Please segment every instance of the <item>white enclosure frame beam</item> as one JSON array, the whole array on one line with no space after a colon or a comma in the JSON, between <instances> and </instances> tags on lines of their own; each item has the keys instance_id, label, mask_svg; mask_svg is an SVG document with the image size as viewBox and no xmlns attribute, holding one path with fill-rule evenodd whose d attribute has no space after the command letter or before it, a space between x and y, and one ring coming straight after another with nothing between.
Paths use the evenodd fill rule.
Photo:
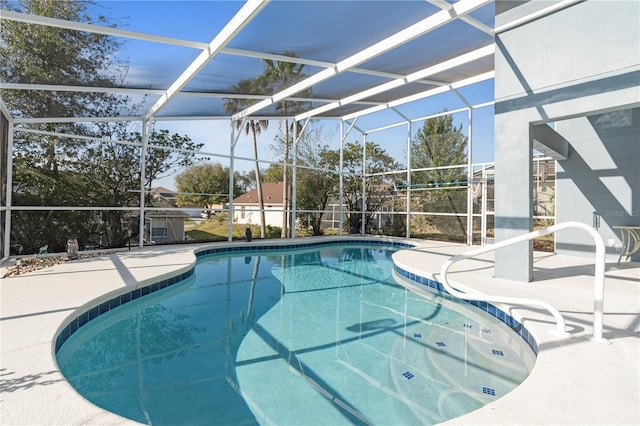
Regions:
<instances>
[{"instance_id":1,"label":"white enclosure frame beam","mask_svg":"<svg viewBox=\"0 0 640 426\"><path fill-rule=\"evenodd\" d=\"M367 157L366 154L367 134L363 132L362 137L363 141L362 156L362 179L361 212L361 229L360 231L362 235L365 235L366 231L367 196L366 185L366 161Z\"/></svg>"},{"instance_id":2,"label":"white enclosure frame beam","mask_svg":"<svg viewBox=\"0 0 640 426\"><path fill-rule=\"evenodd\" d=\"M289 213L289 233L291 239L295 238L295 226L296 216L295 212L296 208L297 166L297 146L298 142L297 123L295 120L293 123L293 133L292 156L291 179L291 186L290 201L291 210ZM306 121L305 124L306 127Z\"/></svg>"},{"instance_id":3,"label":"white enclosure frame beam","mask_svg":"<svg viewBox=\"0 0 640 426\"><path fill-rule=\"evenodd\" d=\"M122 87L90 86L63 85L51 84L14 83L7 82L2 82L2 89L13 90L34 90L45 91L68 92L91 93L121 93L125 94L154 95L161 95L165 93L165 90L161 89L150 89Z\"/></svg>"},{"instance_id":4,"label":"white enclosure frame beam","mask_svg":"<svg viewBox=\"0 0 640 426\"><path fill-rule=\"evenodd\" d=\"M69 123L92 122L124 122L143 121L143 116L121 116L119 117L59 117L37 118L23 118L15 119L15 124L30 124L53 123Z\"/></svg>"},{"instance_id":5,"label":"white enclosure frame beam","mask_svg":"<svg viewBox=\"0 0 640 426\"><path fill-rule=\"evenodd\" d=\"M333 67L326 68L295 84L275 94L269 99L260 102L233 115L231 119L236 120L252 114L311 87L336 75L355 67L360 64L414 39L426 33L434 30L454 20L459 16L469 13L487 4L491 0L461 0L449 11L442 10L350 56L339 62Z\"/></svg>"},{"instance_id":6,"label":"white enclosure frame beam","mask_svg":"<svg viewBox=\"0 0 640 426\"><path fill-rule=\"evenodd\" d=\"M473 168L472 158L473 148L473 136L472 138L473 130L473 108L468 108L468 136L467 154L468 158L467 181L467 245L473 245Z\"/></svg>"},{"instance_id":7,"label":"white enclosure frame beam","mask_svg":"<svg viewBox=\"0 0 640 426\"><path fill-rule=\"evenodd\" d=\"M344 121L340 121L340 137L339 166L339 215L340 213L339 222L339 235L342 235L343 231L343 220L344 212L343 208L344 202L344 198L343 194L344 190L344 142L350 133L352 129L356 128L357 118L351 123L346 123L350 125L346 132L344 130Z\"/></svg>"},{"instance_id":8,"label":"white enclosure frame beam","mask_svg":"<svg viewBox=\"0 0 640 426\"><path fill-rule=\"evenodd\" d=\"M407 206L407 213L405 227L405 238L411 238L411 181L412 183L411 174L411 163L412 159L411 154L411 135L413 131L413 124L410 120L407 124L407 196L406 200Z\"/></svg>"},{"instance_id":9,"label":"white enclosure frame beam","mask_svg":"<svg viewBox=\"0 0 640 426\"><path fill-rule=\"evenodd\" d=\"M329 104L294 118L298 121L314 114L318 114L348 103L371 104L377 106L376 111L395 105L375 102L361 102L360 98L387 90L392 86L412 81L436 85L445 85L449 83L422 80L428 73L437 71L436 67L463 60L465 55L407 76L355 68L354 64L378 55L402 42L416 37L455 19L460 19L468 23L475 20L464 15L486 4L489 0L464 0L454 5L438 0L428 1L444 10L338 63L312 60L224 47L227 42L266 5L267 1L255 1L245 5L210 44L107 27L9 11L3 11L3 19L96 33L192 48L201 49L202 53L168 90L155 89L92 87L84 87L57 85L36 85L12 83L5 84L6 89L33 90L60 90L84 92L111 92L155 94L162 96L145 117L130 117L134 121L148 119L160 110L173 96L220 97L243 97L260 99L264 102L272 102L275 97L264 95L217 94L196 92L186 93L180 91L195 74L200 69L218 53L250 57L275 59L323 67L332 74L346 71L387 77L395 80L341 100L325 99L313 99ZM56 119L24 119L24 122L52 122ZM94 120L90 118L77 118L82 121L109 121L105 116ZM189 119L192 117L168 117L163 119ZM577 1L566 1L563 8ZM309 83L314 76L300 83ZM119 121L127 121L122 117L113 119ZM419 25L427 23L427 27L421 29ZM193 119L205 119L211 117L193 117ZM422 33L411 35L417 29ZM347 120L354 117L347 116L342 119ZM367 114L375 111L368 108ZM275 96L283 96L284 91ZM68 117L59 120L69 121Z\"/></svg>"},{"instance_id":10,"label":"white enclosure frame beam","mask_svg":"<svg viewBox=\"0 0 640 426\"><path fill-rule=\"evenodd\" d=\"M242 132L238 131L236 135L235 130L234 121L231 119L230 124L231 129L230 134L230 139L229 170L230 171L229 180L228 225L228 241L231 242L233 235L234 209L233 204L234 196L233 192L234 184L234 180L235 166L234 162L236 158L234 154L237 143ZM238 129L244 128L246 121L244 117L239 124Z\"/></svg>"},{"instance_id":11,"label":"white enclosure frame beam","mask_svg":"<svg viewBox=\"0 0 640 426\"><path fill-rule=\"evenodd\" d=\"M426 98L440 94L455 89L463 87L487 80L493 79L495 75L495 71L491 71L471 77L463 79L450 84L447 88L445 86L427 90L425 91L389 102L383 105L376 106L343 116L342 119L346 121L365 115L371 114L379 111Z\"/></svg>"},{"instance_id":12,"label":"white enclosure frame beam","mask_svg":"<svg viewBox=\"0 0 640 426\"><path fill-rule=\"evenodd\" d=\"M13 206L10 210L17 211L135 211L139 211L140 206L132 207L96 206L44 206L24 205L22 206ZM168 208L165 210L178 211L181 209L175 208ZM139 190L133 190L129 192L139 193Z\"/></svg>"},{"instance_id":13,"label":"white enclosure frame beam","mask_svg":"<svg viewBox=\"0 0 640 426\"><path fill-rule=\"evenodd\" d=\"M344 178L343 163L344 157L343 153L344 149L344 141L348 133L345 133L344 128L344 122L340 120L340 134L339 157L339 190L338 195L339 213L339 217L338 226L339 230L338 234L342 236L343 230L343 194Z\"/></svg>"},{"instance_id":14,"label":"white enclosure frame beam","mask_svg":"<svg viewBox=\"0 0 640 426\"><path fill-rule=\"evenodd\" d=\"M489 27L476 19L465 15L463 15L458 18L464 22L489 35L493 36L494 34L493 28ZM447 11L453 11L455 14L455 9L453 5L444 0L426 0L430 3L435 6Z\"/></svg>"},{"instance_id":15,"label":"white enclosure frame beam","mask_svg":"<svg viewBox=\"0 0 640 426\"><path fill-rule=\"evenodd\" d=\"M327 112L332 110L396 88L419 80L428 76L437 74L442 72L477 60L489 56L493 56L495 52L495 45L491 44L439 63L407 75L351 95L339 100L306 112L300 114L295 117L296 120L301 120ZM442 85L448 86L448 82Z\"/></svg>"},{"instance_id":16,"label":"white enclosure frame beam","mask_svg":"<svg viewBox=\"0 0 640 426\"><path fill-rule=\"evenodd\" d=\"M292 182L291 201L290 233L291 238L296 238L296 226L297 217L296 213L297 209L297 179L298 163L297 159L298 153L298 145L300 139L304 133L309 122L307 119L304 123L299 133L298 132L298 124L294 121L293 129L294 129L293 152Z\"/></svg>"},{"instance_id":17,"label":"white enclosure frame beam","mask_svg":"<svg viewBox=\"0 0 640 426\"><path fill-rule=\"evenodd\" d=\"M407 183L406 206L406 210L405 214L406 218L405 229L405 237L410 239L410 226L411 208L410 204L411 190L411 146L412 126L412 122L410 118L405 115L396 108L391 108L394 112L404 119L404 123L399 123L399 125L406 124L407 126L407 162L406 177Z\"/></svg>"},{"instance_id":18,"label":"white enclosure frame beam","mask_svg":"<svg viewBox=\"0 0 640 426\"><path fill-rule=\"evenodd\" d=\"M4 259L10 256L11 229L12 203L13 184L12 180L13 162L13 134L14 127L13 118L6 108L3 102L0 100L0 105L3 115L6 115L8 122L8 126L7 133L8 137L7 146L7 152L2 154L7 156L6 171L2 171L6 174L6 194L4 210L5 210L5 218L4 231L5 231L3 244L4 250L2 257Z\"/></svg>"},{"instance_id":19,"label":"white enclosure frame beam","mask_svg":"<svg viewBox=\"0 0 640 426\"><path fill-rule=\"evenodd\" d=\"M78 22L36 15L7 10L1 10L1 18L13 21L60 28L87 32L112 36L139 40L173 45L204 50L208 48L208 44L200 42L191 41L169 37L155 35L105 26Z\"/></svg>"},{"instance_id":20,"label":"white enclosure frame beam","mask_svg":"<svg viewBox=\"0 0 640 426\"><path fill-rule=\"evenodd\" d=\"M140 147L143 145L141 143L125 141L124 140L112 139L88 136L49 131L27 128L16 128L15 131L17 133L26 133L43 135L50 136L58 138L65 138L109 143L114 143L124 145L135 146Z\"/></svg>"},{"instance_id":21,"label":"white enclosure frame beam","mask_svg":"<svg viewBox=\"0 0 640 426\"><path fill-rule=\"evenodd\" d=\"M145 118L148 119L156 114L179 92L185 87L187 83L218 54L226 44L230 42L240 30L246 26L267 4L269 0L248 0L236 14L209 44L206 50L203 50L198 56L155 103L150 109Z\"/></svg>"},{"instance_id":22,"label":"white enclosure frame beam","mask_svg":"<svg viewBox=\"0 0 640 426\"><path fill-rule=\"evenodd\" d=\"M151 121L145 120L142 124L142 151L140 155L140 191L139 228L139 247L142 248L144 244L145 208L145 196L146 174L145 172L146 168L146 155L153 124ZM152 231L150 228L150 239L152 236Z\"/></svg>"},{"instance_id":23,"label":"white enclosure frame beam","mask_svg":"<svg viewBox=\"0 0 640 426\"><path fill-rule=\"evenodd\" d=\"M450 110L411 119L410 122L415 123L420 122L425 120L442 116L455 114L468 111L468 107L463 107L454 110ZM381 131L405 125L404 119L403 121L387 125L372 129L360 130L364 133L370 134ZM492 101L490 102L473 105L469 108L477 109L482 108L493 105L495 103ZM398 109L393 108L394 112Z\"/></svg>"},{"instance_id":24,"label":"white enclosure frame beam","mask_svg":"<svg viewBox=\"0 0 640 426\"><path fill-rule=\"evenodd\" d=\"M222 49L221 53L239 56L250 57L260 59L268 59L276 61L285 62L308 65L323 68L334 68L337 64L332 62L313 60L297 57L293 57L280 54L258 52L232 48L226 48ZM394 73L372 70L355 67L348 70L348 72L375 76L392 79L402 78L402 75ZM440 85L445 84L441 82L429 80L419 80L420 83Z\"/></svg>"},{"instance_id":25,"label":"white enclosure frame beam","mask_svg":"<svg viewBox=\"0 0 640 426\"><path fill-rule=\"evenodd\" d=\"M83 23L12 11L2 10L2 19L47 26L94 33L130 39L203 50L209 49L209 43L162 36L87 23ZM300 58L293 58L285 55L252 51L241 49L224 47L218 52L230 55L296 63L325 68L335 67L336 63ZM395 79L403 76L393 73L358 68L351 68L350 72ZM162 89L131 89L121 88L125 90L144 91L161 95L166 91ZM47 90L36 85L26 85L31 87L26 90ZM419 81L428 84L438 84L437 81Z\"/></svg>"},{"instance_id":26,"label":"white enclosure frame beam","mask_svg":"<svg viewBox=\"0 0 640 426\"><path fill-rule=\"evenodd\" d=\"M481 170L482 175L481 188L482 192L481 197L482 197L481 202L481 246L484 247L487 243L487 211L488 181L488 171L486 165L482 163Z\"/></svg>"},{"instance_id":27,"label":"white enclosure frame beam","mask_svg":"<svg viewBox=\"0 0 640 426\"><path fill-rule=\"evenodd\" d=\"M21 128L14 127L14 132L18 132L45 135L56 137L100 142L107 143L112 143L138 147L142 147L142 143L132 142L115 139L111 139L58 132L54 132L28 128L20 127ZM146 148L150 148L198 155L205 156L223 158L229 159L231 155L207 151L186 149L174 148L158 145L148 144ZM234 160L251 161L255 161L253 157L234 156ZM279 165L283 165L284 163L278 161L264 160L260 160L261 163ZM301 168L311 168L301 165L297 166ZM229 119L227 116L225 121Z\"/></svg>"},{"instance_id":28,"label":"white enclosure frame beam","mask_svg":"<svg viewBox=\"0 0 640 426\"><path fill-rule=\"evenodd\" d=\"M8 83L2 82L2 88L9 90L32 90L66 92L89 93L115 93L145 95L156 95L161 96L167 92L163 89L147 89L123 87L83 86L58 85L46 84ZM175 96L182 97L213 98L214 99L237 99L260 100L269 99L270 95L227 93L216 93L192 91L186 92L178 92ZM328 103L337 102L338 99L313 97L292 97L287 100L297 102L313 102ZM383 103L381 102L367 101L356 102L363 105L378 105ZM131 121L139 121L145 117L139 116L130 118ZM87 120L91 119L91 117L77 117L76 121ZM74 117L59 117L70 121ZM39 120L52 120L57 118L41 118ZM122 117L112 117L121 121ZM33 118L24 118L23 120L33 120ZM210 117L197 117L203 119L207 119ZM109 117L102 117L103 121ZM182 119L185 117L178 117L175 119ZM223 119L228 119L228 116L224 116ZM448 83L440 83L440 85L445 85ZM293 119L295 116L287 116ZM156 121L161 118L155 117ZM279 116L276 118L281 118L284 116ZM164 120L168 117L162 117Z\"/></svg>"},{"instance_id":29,"label":"white enclosure frame beam","mask_svg":"<svg viewBox=\"0 0 640 426\"><path fill-rule=\"evenodd\" d=\"M413 124L410 120L407 124L407 173L406 177L407 181L406 208L406 228L405 233L406 238L411 238L411 228L410 224L411 216L411 184L412 186L411 168L412 154L411 156L412 134L412 128Z\"/></svg>"}]
</instances>

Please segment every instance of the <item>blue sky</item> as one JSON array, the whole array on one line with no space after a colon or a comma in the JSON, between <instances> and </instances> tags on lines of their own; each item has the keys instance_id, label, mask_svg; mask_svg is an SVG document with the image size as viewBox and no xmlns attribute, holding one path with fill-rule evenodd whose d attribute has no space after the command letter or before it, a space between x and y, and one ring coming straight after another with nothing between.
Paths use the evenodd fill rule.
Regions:
<instances>
[{"instance_id":1,"label":"blue sky","mask_svg":"<svg viewBox=\"0 0 640 426\"><path fill-rule=\"evenodd\" d=\"M111 0L98 2L94 8L95 12L106 15L121 28L125 29L202 42L209 42L243 4L239 1L141 1ZM184 61L167 62L165 57L191 55L195 58L198 51L158 44L134 41L126 41L119 55L120 59L129 62L131 67L129 78L143 81L148 76L157 76L159 71L164 74L169 82L183 71ZM205 144L204 151L225 154L229 153L229 132L230 124L226 121L184 121L180 122L159 122L156 126L187 135L194 141ZM493 106L474 111L473 163L493 161ZM460 108L461 102L454 94L446 94L400 106L398 110L412 118L421 117L442 111ZM369 135L368 140L379 144L399 161L404 162L407 134L406 125ZM399 115L389 110L360 118L357 125L367 130L402 121ZM472 105L493 98L493 81L459 90ZM276 161L275 153L270 148L280 126L280 122L272 121L268 129L259 138L260 158ZM335 148L339 147L339 124L335 119L322 124L326 143ZM235 155L253 157L252 145L249 138L242 136L238 142ZM462 125L466 134L468 125L467 112L454 114L455 125ZM242 171L253 169L250 162L238 161L235 166ZM163 186L174 188L174 177L170 176L158 182ZM361 140L360 133L353 132L347 137L346 142ZM414 123L413 134L420 127L422 123ZM226 163L226 159L220 158L221 162Z\"/></svg>"}]
</instances>

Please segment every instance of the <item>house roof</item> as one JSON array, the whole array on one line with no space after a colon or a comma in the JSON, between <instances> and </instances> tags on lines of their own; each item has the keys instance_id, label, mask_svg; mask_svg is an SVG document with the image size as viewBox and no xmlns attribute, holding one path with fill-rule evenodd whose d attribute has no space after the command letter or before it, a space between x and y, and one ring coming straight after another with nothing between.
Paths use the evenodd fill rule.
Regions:
<instances>
[{"instance_id":1,"label":"house roof","mask_svg":"<svg viewBox=\"0 0 640 426\"><path fill-rule=\"evenodd\" d=\"M144 212L147 217L160 218L184 218L189 217L189 214L183 211L179 210L165 210L153 209L149 209Z\"/></svg>"},{"instance_id":2,"label":"house roof","mask_svg":"<svg viewBox=\"0 0 640 426\"><path fill-rule=\"evenodd\" d=\"M263 201L265 205L277 205L281 206L283 203L283 182L270 182L266 183L262 183ZM234 204L243 205L258 205L258 193L256 188L246 193L237 197L233 201Z\"/></svg>"},{"instance_id":3,"label":"house roof","mask_svg":"<svg viewBox=\"0 0 640 426\"><path fill-rule=\"evenodd\" d=\"M151 189L151 192L160 195L164 197L174 197L177 195L176 192L170 189L160 186Z\"/></svg>"}]
</instances>

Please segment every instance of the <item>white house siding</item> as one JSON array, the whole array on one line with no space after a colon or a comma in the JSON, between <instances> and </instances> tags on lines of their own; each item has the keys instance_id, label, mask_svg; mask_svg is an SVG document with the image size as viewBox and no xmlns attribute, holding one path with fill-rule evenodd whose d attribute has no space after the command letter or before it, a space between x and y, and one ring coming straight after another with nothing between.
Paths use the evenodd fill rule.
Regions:
<instances>
[{"instance_id":1,"label":"white house siding","mask_svg":"<svg viewBox=\"0 0 640 426\"><path fill-rule=\"evenodd\" d=\"M245 224L260 225L260 215L258 205L253 206L249 205L243 206L234 205L234 223L241 224ZM282 226L282 214L281 207L271 207L265 206L265 225L278 227Z\"/></svg>"}]
</instances>

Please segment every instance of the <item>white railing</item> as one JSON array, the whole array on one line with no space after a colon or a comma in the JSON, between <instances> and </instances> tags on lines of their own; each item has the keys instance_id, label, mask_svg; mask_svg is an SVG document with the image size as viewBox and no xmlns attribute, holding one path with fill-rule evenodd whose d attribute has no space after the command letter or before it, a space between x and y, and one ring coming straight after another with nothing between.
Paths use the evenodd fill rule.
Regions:
<instances>
[{"instance_id":1,"label":"white railing","mask_svg":"<svg viewBox=\"0 0 640 426\"><path fill-rule=\"evenodd\" d=\"M444 288L452 295L464 300L472 300L511 304L532 306L544 308L554 316L557 325L556 334L572 336L565 329L565 320L559 311L547 302L535 299L474 294L461 292L455 289L448 283L447 272L451 265L461 260L472 258L492 251L556 232L568 228L579 228L585 230L593 237L596 246L595 267L594 306L593 334L586 337L594 342L607 344L611 342L602 337L603 321L604 286L605 258L605 243L600 234L590 226L577 222L565 222L505 240L501 242L466 252L452 257L443 264L440 273L440 280Z\"/></svg>"}]
</instances>

